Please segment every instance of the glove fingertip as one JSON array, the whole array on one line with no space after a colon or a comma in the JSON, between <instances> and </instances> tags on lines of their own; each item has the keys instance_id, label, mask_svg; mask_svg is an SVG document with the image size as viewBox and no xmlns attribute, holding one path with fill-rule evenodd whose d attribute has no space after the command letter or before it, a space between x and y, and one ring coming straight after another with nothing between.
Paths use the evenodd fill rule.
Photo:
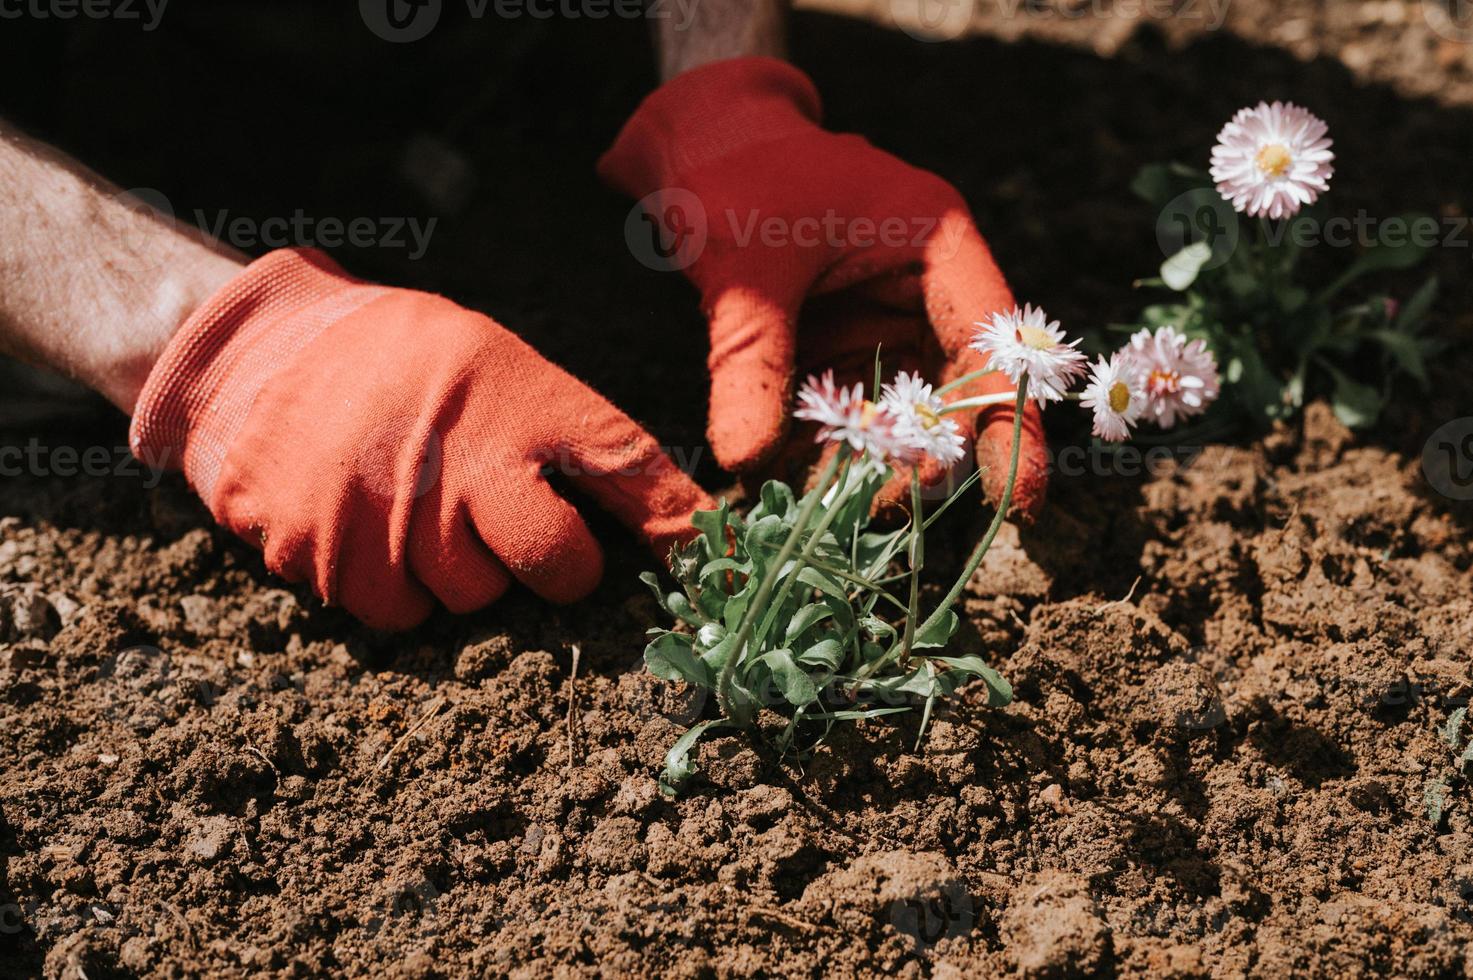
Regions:
<instances>
[{"instance_id":1,"label":"glove fingertip","mask_svg":"<svg viewBox=\"0 0 1473 980\"><path fill-rule=\"evenodd\" d=\"M718 414L714 411L708 427L708 437L714 456L723 469L734 472L749 471L771 460L781 445L787 430L785 414L780 409L768 412L748 411Z\"/></svg>"},{"instance_id":2,"label":"glove fingertip","mask_svg":"<svg viewBox=\"0 0 1473 980\"><path fill-rule=\"evenodd\" d=\"M1042 512L1047 490L1049 461L1042 440L1034 438L1026 416L1016 478L1011 498L1008 517L1031 525ZM977 463L984 468L983 487L986 501L994 507L1000 502L1005 491L1011 455L1012 420L1009 416L1004 425L1001 419L993 421L983 432L976 444Z\"/></svg>"}]
</instances>

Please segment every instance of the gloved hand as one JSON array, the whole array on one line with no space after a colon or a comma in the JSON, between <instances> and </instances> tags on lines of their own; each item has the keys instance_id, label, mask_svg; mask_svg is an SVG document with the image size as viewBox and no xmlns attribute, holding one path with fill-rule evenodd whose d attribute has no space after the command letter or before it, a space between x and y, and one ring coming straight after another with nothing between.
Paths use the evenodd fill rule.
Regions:
<instances>
[{"instance_id":1,"label":"gloved hand","mask_svg":"<svg viewBox=\"0 0 1473 980\"><path fill-rule=\"evenodd\" d=\"M940 178L878 150L856 135L833 134L819 127L819 95L803 72L778 60L755 57L714 62L678 75L645 99L598 165L603 179L637 199L655 195L647 205L652 221L695 229L675 257L701 294L711 334L709 440L721 465L742 471L772 458L785 436L797 367L850 367L854 380L870 378L876 342L884 342L887 371L916 366L942 384L985 365L985 358L968 347L979 320L1013 307L1014 300L958 192ZM978 431L977 454L989 498L1000 499L1011 446L1012 406L1005 404L959 420L968 438ZM1035 517L1044 497L1048 460L1038 409L1032 404L1025 414L1015 508L1025 519ZM949 394L949 399L1016 390L998 373ZM704 213L704 236L697 216L667 209L690 201L692 194Z\"/></svg>"},{"instance_id":2,"label":"gloved hand","mask_svg":"<svg viewBox=\"0 0 1473 980\"><path fill-rule=\"evenodd\" d=\"M615 407L489 318L434 295L361 283L314 250L280 250L257 260L197 311L177 333L147 379L130 430L133 452L142 459L178 464L220 523L263 549L267 568L291 580L308 580L323 599L380 628L408 628L426 617L436 598L453 612L468 612L498 599L515 578L551 602L572 602L592 590L602 574L602 552L575 508L542 477L544 466L563 474L663 553L687 533L692 510L711 505L705 494L660 451L653 438Z\"/></svg>"}]
</instances>

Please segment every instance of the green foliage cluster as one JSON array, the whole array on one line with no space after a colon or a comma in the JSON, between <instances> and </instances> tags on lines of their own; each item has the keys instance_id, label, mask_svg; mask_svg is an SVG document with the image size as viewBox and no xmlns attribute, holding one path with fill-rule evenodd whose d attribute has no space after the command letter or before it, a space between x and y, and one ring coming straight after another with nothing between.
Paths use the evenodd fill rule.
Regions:
<instances>
[{"instance_id":1,"label":"green foliage cluster","mask_svg":"<svg viewBox=\"0 0 1473 980\"><path fill-rule=\"evenodd\" d=\"M1468 708L1464 706L1454 709L1438 733L1450 750L1451 758L1447 768L1443 773L1428 781L1424 790L1424 801L1428 818L1434 828L1441 828L1453 791L1467 786L1473 761L1473 732L1465 733L1463 728Z\"/></svg>"},{"instance_id":2,"label":"green foliage cluster","mask_svg":"<svg viewBox=\"0 0 1473 980\"><path fill-rule=\"evenodd\" d=\"M1427 334L1427 315L1437 297L1438 281L1431 277L1403 304L1380 292L1354 303L1340 301L1346 287L1371 274L1409 269L1421 263L1438 237L1436 220L1426 215L1401 215L1373 224L1377 234L1323 287L1305 281L1303 258L1310 249L1338 243L1326 231L1331 219L1323 199L1292 217L1273 222L1243 218L1221 196L1206 173L1178 164L1143 167L1131 189L1158 211L1158 238L1181 245L1161 266L1159 275L1139 284L1168 290L1173 296L1143 309L1137 323L1117 327L1129 331L1171 324L1190 338L1205 338L1221 366L1225 393L1203 425L1226 429L1245 419L1260 425L1295 415L1310 396L1327 394L1339 419L1351 428L1374 425L1389 400L1399 375L1426 388L1428 363L1443 349L1443 342Z\"/></svg>"},{"instance_id":3,"label":"green foliage cluster","mask_svg":"<svg viewBox=\"0 0 1473 980\"><path fill-rule=\"evenodd\" d=\"M725 505L695 514L699 536L669 557L678 591L666 592L651 572L642 576L662 606L683 628L653 630L644 655L647 668L662 679L687 683L720 695L725 715L697 722L668 751L660 783L667 792L676 793L696 771L691 752L700 738L721 727L757 731L756 716L766 710L787 721L772 741L780 752L802 752L822 739L836 723L922 709L922 734L935 702L976 678L986 685L990 705L1006 705L1013 695L1007 682L978 656L948 657L940 653L958 626L955 613L945 608L907 638L903 623L917 608L891 591L919 573L918 563L907 563L913 540L972 483L968 481L918 529L912 522L891 532L869 530L871 502L892 471L884 465L864 458L847 462L832 485L822 482L801 500L783 482L767 482L754 506L743 516ZM742 623L750 618L749 640L742 641ZM723 693L723 671L731 681Z\"/></svg>"}]
</instances>

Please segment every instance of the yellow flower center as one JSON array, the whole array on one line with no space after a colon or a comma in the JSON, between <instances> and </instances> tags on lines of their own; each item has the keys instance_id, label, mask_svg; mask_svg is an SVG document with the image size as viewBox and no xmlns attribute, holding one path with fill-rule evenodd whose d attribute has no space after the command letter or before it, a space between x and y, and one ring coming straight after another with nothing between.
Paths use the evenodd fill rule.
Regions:
<instances>
[{"instance_id":1,"label":"yellow flower center","mask_svg":"<svg viewBox=\"0 0 1473 980\"><path fill-rule=\"evenodd\" d=\"M1052 348L1056 342L1047 331L1039 327L1025 324L1018 327L1016 331L1017 339L1022 343L1034 349L1045 350Z\"/></svg>"},{"instance_id":2,"label":"yellow flower center","mask_svg":"<svg viewBox=\"0 0 1473 980\"><path fill-rule=\"evenodd\" d=\"M914 410L917 416L921 421L924 427L929 430L937 428L941 423L941 419L939 415L926 404L918 402L914 404Z\"/></svg>"},{"instance_id":3,"label":"yellow flower center","mask_svg":"<svg viewBox=\"0 0 1473 980\"><path fill-rule=\"evenodd\" d=\"M1259 169L1266 175L1272 177L1280 177L1284 175L1292 163L1292 157L1288 148L1281 144L1269 144L1260 148L1256 155L1255 161Z\"/></svg>"},{"instance_id":4,"label":"yellow flower center","mask_svg":"<svg viewBox=\"0 0 1473 980\"><path fill-rule=\"evenodd\" d=\"M1147 379L1147 390L1153 394L1176 393L1180 388L1180 381L1181 377L1179 372L1168 372L1157 369L1151 371Z\"/></svg>"},{"instance_id":5,"label":"yellow flower center","mask_svg":"<svg viewBox=\"0 0 1473 980\"><path fill-rule=\"evenodd\" d=\"M879 411L879 406L872 401L866 400L863 404L860 419L860 424L861 428L868 428L873 422Z\"/></svg>"},{"instance_id":6,"label":"yellow flower center","mask_svg":"<svg viewBox=\"0 0 1473 980\"><path fill-rule=\"evenodd\" d=\"M1109 403L1112 411L1118 414L1125 412L1130 405L1130 395L1128 387L1124 382L1117 381L1108 390Z\"/></svg>"}]
</instances>

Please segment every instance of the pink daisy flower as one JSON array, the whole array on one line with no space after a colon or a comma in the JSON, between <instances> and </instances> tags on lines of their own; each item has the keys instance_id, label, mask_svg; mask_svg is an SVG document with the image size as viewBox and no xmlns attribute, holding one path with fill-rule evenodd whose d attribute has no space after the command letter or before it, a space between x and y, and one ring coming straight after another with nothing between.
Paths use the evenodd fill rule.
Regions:
<instances>
[{"instance_id":1,"label":"pink daisy flower","mask_svg":"<svg viewBox=\"0 0 1473 980\"><path fill-rule=\"evenodd\" d=\"M946 404L934 393L933 386L918 375L900 371L892 384L884 385L880 404L896 419L895 434L912 452L906 462L914 463L924 454L945 465L953 465L964 456L965 441L955 420L942 416Z\"/></svg>"},{"instance_id":2,"label":"pink daisy flower","mask_svg":"<svg viewBox=\"0 0 1473 980\"><path fill-rule=\"evenodd\" d=\"M1076 349L1079 339L1067 343L1057 321L1049 321L1043 310L1029 305L1020 309L1016 307L1010 312L994 314L991 320L976 324L982 328L975 336L970 346L989 357L988 366L1006 374L1015 384L1025 370L1028 374L1028 396L1041 403L1062 400L1072 383L1085 373L1086 357Z\"/></svg>"},{"instance_id":3,"label":"pink daisy flower","mask_svg":"<svg viewBox=\"0 0 1473 980\"><path fill-rule=\"evenodd\" d=\"M1128 437L1130 430L1146 409L1148 401L1141 373L1127 351L1116 351L1107 362L1102 355L1091 368L1091 378L1080 399L1081 405L1093 411L1093 434L1106 441L1121 442Z\"/></svg>"},{"instance_id":4,"label":"pink daisy flower","mask_svg":"<svg viewBox=\"0 0 1473 980\"><path fill-rule=\"evenodd\" d=\"M907 443L897 432L897 419L889 408L864 399L863 384L857 383L849 388L835 385L832 371L826 371L821 378L810 376L798 392L798 406L793 413L795 418L816 422L821 426L816 441L846 442L856 453L867 453L879 459L903 456L907 450Z\"/></svg>"},{"instance_id":5,"label":"pink daisy flower","mask_svg":"<svg viewBox=\"0 0 1473 980\"><path fill-rule=\"evenodd\" d=\"M1147 328L1137 332L1122 351L1131 368L1138 373L1147 398L1144 415L1165 430L1173 427L1178 420L1201 414L1220 394L1220 381L1215 358L1202 339L1190 341L1172 326L1168 325L1158 329L1154 334Z\"/></svg>"},{"instance_id":6,"label":"pink daisy flower","mask_svg":"<svg viewBox=\"0 0 1473 980\"><path fill-rule=\"evenodd\" d=\"M1325 122L1299 106L1275 101L1240 110L1222 129L1212 153L1210 173L1220 194L1236 208L1252 217L1266 216L1275 219L1292 216L1327 190L1334 158Z\"/></svg>"}]
</instances>

